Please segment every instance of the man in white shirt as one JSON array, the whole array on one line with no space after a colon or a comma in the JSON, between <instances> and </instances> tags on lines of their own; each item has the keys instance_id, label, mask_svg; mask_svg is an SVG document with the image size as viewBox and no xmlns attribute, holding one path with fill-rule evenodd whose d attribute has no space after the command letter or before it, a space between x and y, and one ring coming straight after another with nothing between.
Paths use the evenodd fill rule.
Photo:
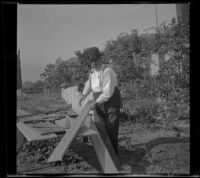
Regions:
<instances>
[{"instance_id":1,"label":"man in white shirt","mask_svg":"<svg viewBox=\"0 0 200 178\"><path fill-rule=\"evenodd\" d=\"M87 53L88 61L89 59L92 69L90 73L88 81L85 84L85 86L82 93L82 97L80 100L79 104L81 104L82 100L92 91L94 96L94 109L96 109L97 113L102 117L105 122L104 123L112 144L116 152L117 155L118 151L118 138L119 122L119 118L121 103L120 93L118 87L118 82L116 74L113 69L102 64L102 59L101 54L98 48L96 47L91 47L86 50L85 53Z\"/></svg>"}]
</instances>

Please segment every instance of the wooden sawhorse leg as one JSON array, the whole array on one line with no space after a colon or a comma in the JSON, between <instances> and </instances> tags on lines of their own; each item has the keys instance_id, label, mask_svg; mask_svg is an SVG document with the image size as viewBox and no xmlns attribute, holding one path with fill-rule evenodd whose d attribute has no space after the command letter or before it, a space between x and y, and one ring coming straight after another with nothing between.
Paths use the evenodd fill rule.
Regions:
<instances>
[{"instance_id":1,"label":"wooden sawhorse leg","mask_svg":"<svg viewBox=\"0 0 200 178\"><path fill-rule=\"evenodd\" d=\"M119 167L119 162L116 154L106 130L101 118L100 117L97 113L95 109L93 113L93 118L95 129L99 133L96 135L92 135L90 136L93 146L95 150L96 154L101 166L104 173L118 173L117 167L118 169Z\"/></svg>"},{"instance_id":2,"label":"wooden sawhorse leg","mask_svg":"<svg viewBox=\"0 0 200 178\"><path fill-rule=\"evenodd\" d=\"M102 169L104 173L118 173L118 171L115 164L112 159L102 139L100 135L98 134L96 135L91 135L89 136L91 140L96 153L98 159Z\"/></svg>"}]
</instances>

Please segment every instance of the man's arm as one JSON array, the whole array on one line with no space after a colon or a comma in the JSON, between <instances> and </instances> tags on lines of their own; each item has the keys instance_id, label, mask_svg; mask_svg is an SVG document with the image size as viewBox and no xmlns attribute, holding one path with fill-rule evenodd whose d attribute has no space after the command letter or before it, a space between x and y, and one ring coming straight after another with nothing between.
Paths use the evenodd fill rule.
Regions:
<instances>
[{"instance_id":1,"label":"man's arm","mask_svg":"<svg viewBox=\"0 0 200 178\"><path fill-rule=\"evenodd\" d=\"M87 96L90 92L91 90L91 78L90 80L91 76L89 76L89 78L87 82L86 82L83 90L82 95L79 101L79 104L80 106L82 102Z\"/></svg>"},{"instance_id":2,"label":"man's arm","mask_svg":"<svg viewBox=\"0 0 200 178\"><path fill-rule=\"evenodd\" d=\"M90 93L91 89L91 75L90 73L88 81L86 82L82 93L83 96L86 96Z\"/></svg>"},{"instance_id":3,"label":"man's arm","mask_svg":"<svg viewBox=\"0 0 200 178\"><path fill-rule=\"evenodd\" d=\"M114 77L116 77L113 72L111 68L107 68L107 70L106 68L104 72L103 87L103 92L96 100L96 102L100 104L105 102L108 101L109 98L113 95L116 83L115 85L116 78Z\"/></svg>"}]
</instances>

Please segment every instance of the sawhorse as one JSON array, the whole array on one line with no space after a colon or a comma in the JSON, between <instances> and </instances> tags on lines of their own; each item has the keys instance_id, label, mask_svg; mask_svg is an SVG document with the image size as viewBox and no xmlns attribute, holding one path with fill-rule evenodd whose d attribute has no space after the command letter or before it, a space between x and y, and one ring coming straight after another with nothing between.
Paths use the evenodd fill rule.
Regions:
<instances>
[{"instance_id":1,"label":"sawhorse","mask_svg":"<svg viewBox=\"0 0 200 178\"><path fill-rule=\"evenodd\" d=\"M98 133L96 134L89 135L96 153L98 159L102 169L104 173L118 173L118 169L119 163L116 155L104 126L96 112L94 111L93 119L90 118L89 122L88 120L88 127L96 131ZM50 156L48 160L48 162L62 161L63 158L68 148L78 132L84 120L87 116L91 108L91 102L88 102L88 103L79 114L75 122L72 122L71 126L68 133L66 133L59 143Z\"/></svg>"}]
</instances>

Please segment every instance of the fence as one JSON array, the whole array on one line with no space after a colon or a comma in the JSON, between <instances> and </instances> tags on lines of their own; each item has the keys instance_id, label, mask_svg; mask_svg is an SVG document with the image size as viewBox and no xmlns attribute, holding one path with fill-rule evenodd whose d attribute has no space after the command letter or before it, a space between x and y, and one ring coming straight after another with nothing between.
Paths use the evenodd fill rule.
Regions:
<instances>
[{"instance_id":1,"label":"fence","mask_svg":"<svg viewBox=\"0 0 200 178\"><path fill-rule=\"evenodd\" d=\"M48 95L53 94L59 94L60 93L61 95L61 89L59 88L55 89L24 89L23 88L22 93L26 95L27 94L33 95L42 94Z\"/></svg>"},{"instance_id":2,"label":"fence","mask_svg":"<svg viewBox=\"0 0 200 178\"><path fill-rule=\"evenodd\" d=\"M26 94L33 94L40 93L44 93L44 90L40 89L23 89L22 92Z\"/></svg>"}]
</instances>

